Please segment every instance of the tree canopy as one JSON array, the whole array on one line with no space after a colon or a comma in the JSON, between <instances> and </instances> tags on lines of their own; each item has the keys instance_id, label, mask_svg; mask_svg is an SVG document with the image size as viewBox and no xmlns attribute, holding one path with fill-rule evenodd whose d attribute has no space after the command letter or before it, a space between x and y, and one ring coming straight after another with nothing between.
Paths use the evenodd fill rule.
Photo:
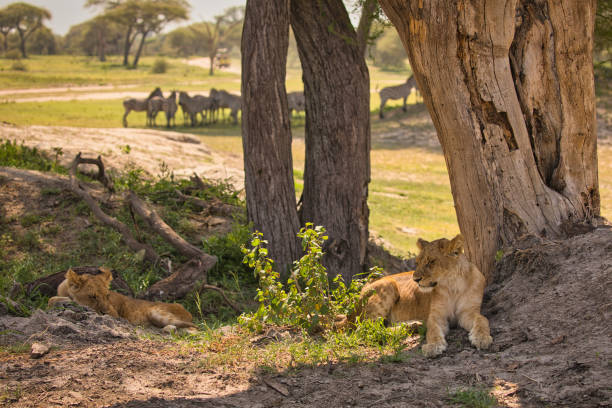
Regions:
<instances>
[{"instance_id":1,"label":"tree canopy","mask_svg":"<svg viewBox=\"0 0 612 408\"><path fill-rule=\"evenodd\" d=\"M4 37L4 49L6 52L7 44L7 37L9 32L13 30L17 31L19 38L19 47L23 57L27 58L26 42L31 35L43 26L43 21L51 18L51 13L46 9L22 2L18 2L11 4L0 10L0 31Z\"/></svg>"}]
</instances>

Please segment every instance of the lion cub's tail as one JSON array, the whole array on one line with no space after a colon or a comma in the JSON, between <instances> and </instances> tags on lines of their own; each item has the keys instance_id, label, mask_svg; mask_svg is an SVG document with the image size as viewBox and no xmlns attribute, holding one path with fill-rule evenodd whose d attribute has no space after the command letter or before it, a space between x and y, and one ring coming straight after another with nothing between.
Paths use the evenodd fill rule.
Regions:
<instances>
[{"instance_id":1,"label":"lion cub's tail","mask_svg":"<svg viewBox=\"0 0 612 408\"><path fill-rule=\"evenodd\" d=\"M154 326L161 327L172 325L178 328L198 327L191 322L192 315L181 307L179 308L183 310L167 310L167 306L175 306L171 304L167 304L166 307L154 307L149 312L149 320Z\"/></svg>"}]
</instances>

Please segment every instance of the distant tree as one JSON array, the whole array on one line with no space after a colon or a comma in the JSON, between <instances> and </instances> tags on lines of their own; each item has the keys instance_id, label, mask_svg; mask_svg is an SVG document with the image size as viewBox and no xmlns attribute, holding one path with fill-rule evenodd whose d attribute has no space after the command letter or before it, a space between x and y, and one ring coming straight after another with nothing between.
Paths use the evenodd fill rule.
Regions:
<instances>
[{"instance_id":1,"label":"distant tree","mask_svg":"<svg viewBox=\"0 0 612 408\"><path fill-rule=\"evenodd\" d=\"M108 52L109 43L113 43L117 44L120 40L121 36L120 30L117 24L106 14L97 16L87 22L87 29L81 44L82 49L88 47L90 55L97 55L99 60L102 62L106 61L106 56Z\"/></svg>"},{"instance_id":2,"label":"distant tree","mask_svg":"<svg viewBox=\"0 0 612 408\"><path fill-rule=\"evenodd\" d=\"M227 8L223 14L215 17L215 22L204 22L192 25L191 28L202 43L210 60L210 75L214 75L214 62L220 48L222 48L222 44L232 39L237 39L238 43L240 38L241 28L244 18L244 7L237 7Z\"/></svg>"},{"instance_id":3,"label":"distant tree","mask_svg":"<svg viewBox=\"0 0 612 408\"><path fill-rule=\"evenodd\" d=\"M595 23L595 31L594 42L595 50L600 53L606 53L605 57L608 61L611 58L610 53L612 46L612 0L599 0L597 3L597 7Z\"/></svg>"},{"instance_id":4,"label":"distant tree","mask_svg":"<svg viewBox=\"0 0 612 408\"><path fill-rule=\"evenodd\" d=\"M43 26L38 30L32 34L27 44L27 51L29 54L48 55L52 55L57 54L58 49L55 36L52 31L48 28Z\"/></svg>"},{"instance_id":5,"label":"distant tree","mask_svg":"<svg viewBox=\"0 0 612 408\"><path fill-rule=\"evenodd\" d=\"M400 69L405 68L405 60L407 59L407 55L403 45L395 29L393 27L385 30L375 43L373 55L374 57L374 64L380 67L390 69Z\"/></svg>"},{"instance_id":6,"label":"distant tree","mask_svg":"<svg viewBox=\"0 0 612 408\"><path fill-rule=\"evenodd\" d=\"M139 12L134 23L135 30L141 35L140 44L134 57L133 68L137 67L145 42L147 36L152 33L158 33L166 25L171 22L179 20L184 20L188 18L188 11L189 5L186 0L150 0L141 2Z\"/></svg>"},{"instance_id":7,"label":"distant tree","mask_svg":"<svg viewBox=\"0 0 612 408\"><path fill-rule=\"evenodd\" d=\"M169 46L177 55L185 57L198 54L203 51L203 45L195 31L190 26L186 27L181 27L174 30L167 35L167 42Z\"/></svg>"},{"instance_id":8,"label":"distant tree","mask_svg":"<svg viewBox=\"0 0 612 408\"><path fill-rule=\"evenodd\" d=\"M28 3L19 2L8 5L3 11L6 16L5 18L9 21L17 32L20 40L19 47L23 58L27 58L26 43L29 37L35 32L43 26L43 20L51 18L51 14L48 10L28 4Z\"/></svg>"},{"instance_id":9,"label":"distant tree","mask_svg":"<svg viewBox=\"0 0 612 408\"><path fill-rule=\"evenodd\" d=\"M10 32L14 29L14 25L11 17L5 9L0 9L0 32L3 37L3 52L8 51L8 36Z\"/></svg>"}]
</instances>

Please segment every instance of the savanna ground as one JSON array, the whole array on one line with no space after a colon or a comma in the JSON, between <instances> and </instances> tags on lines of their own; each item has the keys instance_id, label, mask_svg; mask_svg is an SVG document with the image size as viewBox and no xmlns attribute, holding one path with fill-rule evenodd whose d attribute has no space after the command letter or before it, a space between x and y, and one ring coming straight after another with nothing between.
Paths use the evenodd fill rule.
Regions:
<instances>
[{"instance_id":1,"label":"savanna ground","mask_svg":"<svg viewBox=\"0 0 612 408\"><path fill-rule=\"evenodd\" d=\"M604 226L564 241L542 241L526 236L519 249L500 252L495 280L488 288L482 312L490 319L494 346L489 352L473 350L464 331L455 329L447 336L449 351L430 361L420 354L421 336L374 327L366 334L343 333L311 336L289 327L271 327L258 334L236 325L235 313L214 293L192 293L182 303L191 311L202 330L197 336L162 335L156 330L135 329L127 323L77 307L45 312L46 296L24 296L18 284L77 265L107 265L117 270L136 294L162 277L162 272L126 249L116 232L99 224L86 207L64 184L66 167L79 150L90 156L100 154L113 171L118 190L133 189L152 203L166 221L182 235L220 258L209 279L226 290L232 301L252 311L255 282L250 271L242 265L240 247L250 237L242 213L230 218L210 215L177 200L171 191L191 189L186 177L195 171L210 181L209 189L194 194L242 206L242 162L240 128L224 123L199 128L144 129L144 114L132 113L128 118L130 129L121 128L121 97L146 95L153 86L206 93L212 87L238 92L241 83L236 72L220 72L211 79L204 68L173 59L167 74L150 74L150 59L138 70L125 71L112 60L104 65L86 57L32 57L25 72L8 72L9 62L0 60L0 122L0 139L18 141L17 146L5 142L0 170L0 296L11 296L34 313L29 317L0 316L0 403L18 407L67 406L189 407L194 406L339 406L592 407L612 405L611 293L612 285L612 231ZM412 97L406 114L395 104L386 111L386 120L378 120L376 89L403 81L407 72L382 72L372 67L372 180L369 199L372 237L396 255L411 256L417 237L433 239L458 233L444 160L425 108ZM598 112L599 158L602 216L612 217L612 99L607 82L598 78ZM131 215L118 199L110 200L105 208L123 222L132 224L139 237L179 264L185 260ZM303 114L292 119L296 189L300 193L304 153ZM54 346L42 359L30 359L30 345L38 341ZM298 69L288 69L288 91L302 88ZM17 147L22 143L46 152L46 160L29 150Z\"/></svg>"}]
</instances>

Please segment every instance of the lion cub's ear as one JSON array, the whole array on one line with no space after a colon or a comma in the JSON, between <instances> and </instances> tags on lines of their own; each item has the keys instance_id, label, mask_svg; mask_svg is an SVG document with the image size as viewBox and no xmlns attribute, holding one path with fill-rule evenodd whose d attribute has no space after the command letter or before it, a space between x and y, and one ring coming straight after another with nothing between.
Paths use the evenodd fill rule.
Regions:
<instances>
[{"instance_id":1,"label":"lion cub's ear","mask_svg":"<svg viewBox=\"0 0 612 408\"><path fill-rule=\"evenodd\" d=\"M71 269L69 269L66 274L65 277L70 285L74 286L79 287L81 286L83 282L83 278Z\"/></svg>"},{"instance_id":2,"label":"lion cub's ear","mask_svg":"<svg viewBox=\"0 0 612 408\"><path fill-rule=\"evenodd\" d=\"M110 269L105 267L100 267L99 269L102 273L102 277L106 282L109 285L113 278L112 276L112 273Z\"/></svg>"},{"instance_id":3,"label":"lion cub's ear","mask_svg":"<svg viewBox=\"0 0 612 408\"><path fill-rule=\"evenodd\" d=\"M417 248L418 246L419 250L423 250L425 246L427 246L430 242L427 241L420 238L418 238L417 243Z\"/></svg>"},{"instance_id":4,"label":"lion cub's ear","mask_svg":"<svg viewBox=\"0 0 612 408\"><path fill-rule=\"evenodd\" d=\"M458 234L457 236L450 241L447 245L447 249L448 253L454 256L456 256L462 253L463 252L464 244L464 240L461 234Z\"/></svg>"}]
</instances>

